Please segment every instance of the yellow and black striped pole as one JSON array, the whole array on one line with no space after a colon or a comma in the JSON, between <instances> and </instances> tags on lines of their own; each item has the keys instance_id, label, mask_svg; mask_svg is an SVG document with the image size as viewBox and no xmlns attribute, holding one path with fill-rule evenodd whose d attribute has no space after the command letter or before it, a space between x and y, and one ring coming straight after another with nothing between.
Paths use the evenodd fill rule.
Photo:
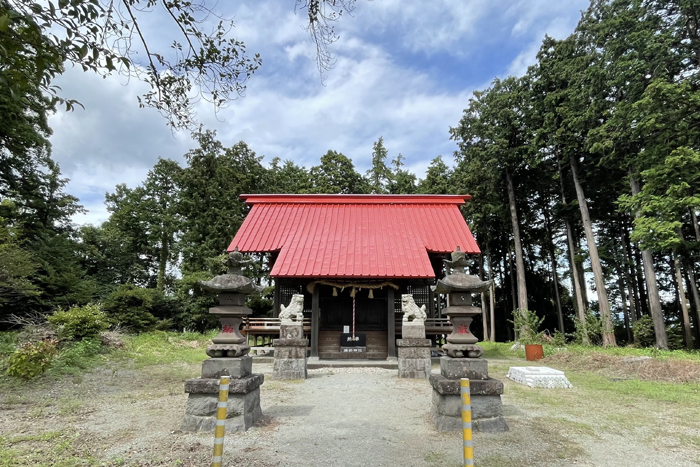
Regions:
<instances>
[{"instance_id":1,"label":"yellow and black striped pole","mask_svg":"<svg viewBox=\"0 0 700 467\"><path fill-rule=\"evenodd\" d=\"M230 376L222 376L220 382L219 395L217 407L215 435L213 457L211 467L221 467L225 432L225 423L227 415L227 407L229 388Z\"/></svg>"},{"instance_id":2,"label":"yellow and black striped pole","mask_svg":"<svg viewBox=\"0 0 700 467\"><path fill-rule=\"evenodd\" d=\"M472 424L470 393L470 380L465 378L460 378L460 391L462 404L462 408L463 438L463 466L474 466L473 455Z\"/></svg>"}]
</instances>

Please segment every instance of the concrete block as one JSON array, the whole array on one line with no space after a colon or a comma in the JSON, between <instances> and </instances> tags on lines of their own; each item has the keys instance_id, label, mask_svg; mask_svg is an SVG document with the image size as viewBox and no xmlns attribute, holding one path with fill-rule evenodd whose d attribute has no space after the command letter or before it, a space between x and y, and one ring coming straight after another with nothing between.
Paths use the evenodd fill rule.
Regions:
<instances>
[{"instance_id":1,"label":"concrete block","mask_svg":"<svg viewBox=\"0 0 700 467\"><path fill-rule=\"evenodd\" d=\"M429 356L426 358L411 358L407 359L401 358L398 359L398 376L401 378L426 379L430 376L432 366L432 362Z\"/></svg>"},{"instance_id":2,"label":"concrete block","mask_svg":"<svg viewBox=\"0 0 700 467\"><path fill-rule=\"evenodd\" d=\"M264 374L252 374L239 379L231 379L229 385L229 394L244 393L250 392L262 385L264 381ZM195 378L186 380L185 385L185 392L192 394L218 394L219 390L219 379L214 379Z\"/></svg>"},{"instance_id":3,"label":"concrete block","mask_svg":"<svg viewBox=\"0 0 700 467\"><path fill-rule=\"evenodd\" d=\"M397 353L399 359L431 359L431 351L430 347L397 347Z\"/></svg>"},{"instance_id":4,"label":"concrete block","mask_svg":"<svg viewBox=\"0 0 700 467\"><path fill-rule=\"evenodd\" d=\"M472 421L473 431L492 432L501 432L508 431L508 427L502 414L502 404L500 396L471 396ZM433 390L433 400L431 410L431 418L438 431L458 431L462 429L461 412L461 397L457 395L443 395Z\"/></svg>"},{"instance_id":5,"label":"concrete block","mask_svg":"<svg viewBox=\"0 0 700 467\"><path fill-rule=\"evenodd\" d=\"M476 359L443 357L440 360L440 374L449 379L454 379L467 378L471 380L484 380L488 379L488 361L480 358Z\"/></svg>"},{"instance_id":6,"label":"concrete block","mask_svg":"<svg viewBox=\"0 0 700 467\"><path fill-rule=\"evenodd\" d=\"M425 339L425 326L422 324L402 323L402 339L416 338L419 339Z\"/></svg>"},{"instance_id":7,"label":"concrete block","mask_svg":"<svg viewBox=\"0 0 700 467\"><path fill-rule=\"evenodd\" d=\"M473 395L499 395L503 394L503 385L502 381L490 377L486 380L470 380L470 393ZM437 374L431 374L429 381L432 387L441 394L460 394L460 381L448 379L441 375Z\"/></svg>"},{"instance_id":8,"label":"concrete block","mask_svg":"<svg viewBox=\"0 0 700 467\"><path fill-rule=\"evenodd\" d=\"M409 339L396 339L396 343L398 347L431 347L433 342L429 339L423 339L411 338Z\"/></svg>"},{"instance_id":9,"label":"concrete block","mask_svg":"<svg viewBox=\"0 0 700 467\"><path fill-rule=\"evenodd\" d=\"M280 380L305 379L307 378L307 365L306 358L283 359L275 358L273 365L273 378Z\"/></svg>"},{"instance_id":10,"label":"concrete block","mask_svg":"<svg viewBox=\"0 0 700 467\"><path fill-rule=\"evenodd\" d=\"M248 356L242 356L244 357L232 358L212 358L204 360L202 364L202 378L208 379L213 378L217 379L224 375L227 375L239 379L247 376L252 373L252 357Z\"/></svg>"},{"instance_id":11,"label":"concrete block","mask_svg":"<svg viewBox=\"0 0 700 467\"><path fill-rule=\"evenodd\" d=\"M276 360L278 359L282 360L287 359L301 359L306 358L306 353L307 349L306 346L276 346L275 349L274 356Z\"/></svg>"},{"instance_id":12,"label":"concrete block","mask_svg":"<svg viewBox=\"0 0 700 467\"><path fill-rule=\"evenodd\" d=\"M260 406L260 390L257 388L247 394L230 394L227 406L227 416L225 424L227 432L245 431L263 416ZM218 394L189 394L186 411L181 424L181 430L192 432L213 432L216 425L216 412L218 400Z\"/></svg>"},{"instance_id":13,"label":"concrete block","mask_svg":"<svg viewBox=\"0 0 700 467\"><path fill-rule=\"evenodd\" d=\"M301 322L297 324L280 324L280 338L285 339L302 339L304 335L303 332L303 327Z\"/></svg>"}]
</instances>

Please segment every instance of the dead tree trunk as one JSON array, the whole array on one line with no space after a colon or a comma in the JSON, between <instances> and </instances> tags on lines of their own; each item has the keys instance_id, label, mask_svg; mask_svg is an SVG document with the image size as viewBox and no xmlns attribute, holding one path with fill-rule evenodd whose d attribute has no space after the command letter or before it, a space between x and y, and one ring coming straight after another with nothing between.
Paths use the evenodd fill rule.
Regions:
<instances>
[{"instance_id":1,"label":"dead tree trunk","mask_svg":"<svg viewBox=\"0 0 700 467\"><path fill-rule=\"evenodd\" d=\"M648 295L650 312L654 326L656 341L656 347L664 350L668 350L668 344L665 326L656 279L652 254L650 250L646 249L641 251ZM630 184L632 195L636 195L640 192L640 188L636 170L630 167ZM634 217L640 218L641 212L637 211Z\"/></svg>"},{"instance_id":2,"label":"dead tree trunk","mask_svg":"<svg viewBox=\"0 0 700 467\"><path fill-rule=\"evenodd\" d=\"M592 224L588 210L587 203L578 175L576 158L572 155L570 158L571 167L583 224L588 246L595 281L603 327L603 346L616 346L614 330L612 320L610 306L605 286L605 282L595 239L592 228Z\"/></svg>"},{"instance_id":3,"label":"dead tree trunk","mask_svg":"<svg viewBox=\"0 0 700 467\"><path fill-rule=\"evenodd\" d=\"M515 198L514 185L510 172L506 169L506 178L508 191L510 214L511 221L514 239L514 244L516 259L517 280L518 302L518 308L520 312L528 310L527 290L525 278L525 270L523 254Z\"/></svg>"}]
</instances>

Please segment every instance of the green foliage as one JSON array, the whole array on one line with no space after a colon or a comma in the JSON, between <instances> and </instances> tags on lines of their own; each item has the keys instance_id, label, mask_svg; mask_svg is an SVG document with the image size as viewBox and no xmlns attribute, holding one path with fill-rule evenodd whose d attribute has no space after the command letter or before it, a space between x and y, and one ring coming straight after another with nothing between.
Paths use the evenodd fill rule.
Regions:
<instances>
[{"instance_id":1,"label":"green foliage","mask_svg":"<svg viewBox=\"0 0 700 467\"><path fill-rule=\"evenodd\" d=\"M155 315L163 315L163 309L165 305L165 299L162 293L155 289L148 289L137 287L132 284L123 284L118 287L105 299L103 307L111 322L132 332L142 332L155 329L158 320Z\"/></svg>"},{"instance_id":2,"label":"green foliage","mask_svg":"<svg viewBox=\"0 0 700 467\"><path fill-rule=\"evenodd\" d=\"M48 369L57 353L57 342L53 340L46 340L35 343L28 342L11 354L8 360L8 364L7 375L29 380L43 373Z\"/></svg>"},{"instance_id":3,"label":"green foliage","mask_svg":"<svg viewBox=\"0 0 700 467\"><path fill-rule=\"evenodd\" d=\"M514 320L512 322L518 336L518 340L522 345L539 344L543 344L543 331L539 331L541 325L544 320L544 317L538 317L535 311L529 310L521 310L514 314Z\"/></svg>"},{"instance_id":4,"label":"green foliage","mask_svg":"<svg viewBox=\"0 0 700 467\"><path fill-rule=\"evenodd\" d=\"M102 360L102 356L109 350L102 346L99 339L93 338L86 338L79 341L69 343L61 348L46 374L56 376L65 374L78 375L85 371L94 367L96 363Z\"/></svg>"},{"instance_id":5,"label":"green foliage","mask_svg":"<svg viewBox=\"0 0 700 467\"><path fill-rule=\"evenodd\" d=\"M557 329L552 336L551 345L555 347L565 347L566 345L566 335L563 333L558 329Z\"/></svg>"},{"instance_id":6,"label":"green foliage","mask_svg":"<svg viewBox=\"0 0 700 467\"><path fill-rule=\"evenodd\" d=\"M652 318L650 316L646 315L638 319L632 326L635 344L640 347L654 347L656 341Z\"/></svg>"},{"instance_id":7,"label":"green foliage","mask_svg":"<svg viewBox=\"0 0 700 467\"><path fill-rule=\"evenodd\" d=\"M273 299L274 287L266 287L263 291L258 294L252 294L247 297L245 305L253 310L252 316L257 317L272 317L273 305Z\"/></svg>"},{"instance_id":8,"label":"green foliage","mask_svg":"<svg viewBox=\"0 0 700 467\"><path fill-rule=\"evenodd\" d=\"M598 316L589 310L586 313L585 323L575 317L575 330L573 334L574 342L580 345L584 342L584 336L587 336L591 345L602 345L602 337L603 323L599 316Z\"/></svg>"},{"instance_id":9,"label":"green foliage","mask_svg":"<svg viewBox=\"0 0 700 467\"><path fill-rule=\"evenodd\" d=\"M213 294L207 292L202 289L199 281L205 281L211 279L212 275L206 272L200 272L186 275L176 282L176 297L178 305L177 311L175 317L175 322L177 329L184 329L192 331L204 332L217 326L218 322L212 315L208 313L208 309L217 303L216 298Z\"/></svg>"},{"instance_id":10,"label":"green foliage","mask_svg":"<svg viewBox=\"0 0 700 467\"><path fill-rule=\"evenodd\" d=\"M75 341L84 339L97 337L102 332L108 329L109 322L107 317L98 304L90 304L82 306L76 306L72 307L67 310L58 310L53 314L46 318L56 328L61 340Z\"/></svg>"},{"instance_id":11,"label":"green foliage","mask_svg":"<svg viewBox=\"0 0 700 467\"><path fill-rule=\"evenodd\" d=\"M313 185L309 192L313 193L330 194L362 194L370 192L370 188L365 179L356 171L352 160L341 153L330 149L326 154L321 157L320 164L311 168L309 174Z\"/></svg>"}]
</instances>

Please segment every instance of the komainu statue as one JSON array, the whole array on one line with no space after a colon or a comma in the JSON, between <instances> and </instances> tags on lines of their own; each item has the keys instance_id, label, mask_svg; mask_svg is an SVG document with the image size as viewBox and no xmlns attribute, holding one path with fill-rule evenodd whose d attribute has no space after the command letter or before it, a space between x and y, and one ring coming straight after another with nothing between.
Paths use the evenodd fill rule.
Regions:
<instances>
[{"instance_id":1,"label":"komainu statue","mask_svg":"<svg viewBox=\"0 0 700 467\"><path fill-rule=\"evenodd\" d=\"M413 316L413 324L424 324L427 317L425 310L427 306L423 305L420 309L415 303L412 294L402 294L402 311L404 312L403 319L404 323L411 321L408 319Z\"/></svg>"},{"instance_id":2,"label":"komainu statue","mask_svg":"<svg viewBox=\"0 0 700 467\"><path fill-rule=\"evenodd\" d=\"M281 305L281 311L279 315L282 324L293 324L297 320L300 324L303 320L304 298L302 294L294 294L289 305L287 306Z\"/></svg>"}]
</instances>

